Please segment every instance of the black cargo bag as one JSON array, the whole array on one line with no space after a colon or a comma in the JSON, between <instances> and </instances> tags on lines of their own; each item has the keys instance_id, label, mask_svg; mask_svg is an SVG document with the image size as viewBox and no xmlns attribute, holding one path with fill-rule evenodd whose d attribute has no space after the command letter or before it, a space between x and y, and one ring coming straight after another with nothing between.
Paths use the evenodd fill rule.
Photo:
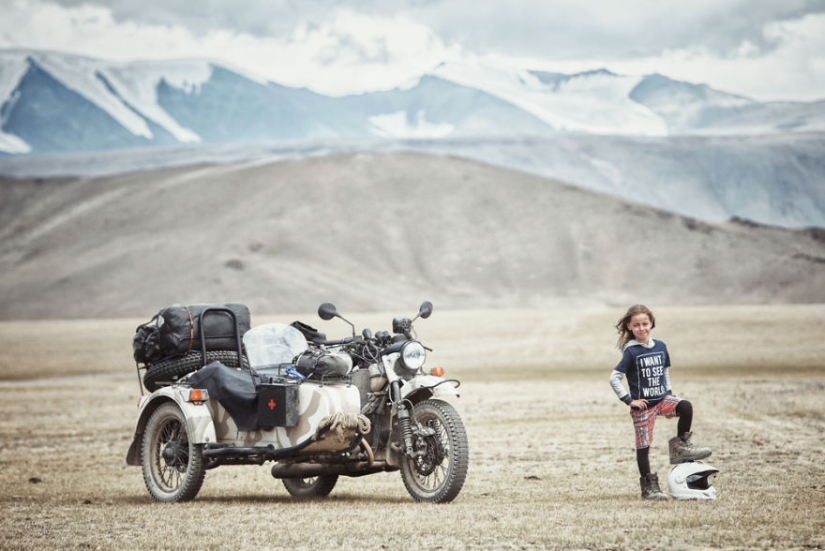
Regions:
<instances>
[{"instance_id":1,"label":"black cargo bag","mask_svg":"<svg viewBox=\"0 0 825 551\"><path fill-rule=\"evenodd\" d=\"M159 329L156 324L157 316L148 322L137 327L136 332L133 338L133 357L137 363L151 364L164 358L160 349L159 336Z\"/></svg>"},{"instance_id":2,"label":"black cargo bag","mask_svg":"<svg viewBox=\"0 0 825 551\"><path fill-rule=\"evenodd\" d=\"M226 308L234 312L238 327L238 333L242 336L251 328L251 320L248 308L245 304L230 303L223 305L215 304L173 305L163 309L147 323L139 326L133 339L134 358L138 363L150 364L166 358L187 355L194 351L204 351L204 346L200 339L202 320L207 351L223 350L238 351L235 326L232 317L228 312L217 310L208 312L204 319L202 315L205 310L215 308Z\"/></svg>"}]
</instances>

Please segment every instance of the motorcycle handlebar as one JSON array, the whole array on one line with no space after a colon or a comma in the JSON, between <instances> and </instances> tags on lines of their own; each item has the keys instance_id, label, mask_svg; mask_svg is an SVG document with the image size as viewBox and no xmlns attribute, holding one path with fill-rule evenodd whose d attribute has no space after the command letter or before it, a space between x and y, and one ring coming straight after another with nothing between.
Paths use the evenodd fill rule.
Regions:
<instances>
[{"instance_id":1,"label":"motorcycle handlebar","mask_svg":"<svg viewBox=\"0 0 825 551\"><path fill-rule=\"evenodd\" d=\"M327 346L343 346L355 344L371 344L381 350L381 354L383 355L388 353L400 351L400 347L404 342L394 343L388 346L382 346L377 339L366 339L362 336L353 336L335 340L326 340L318 343Z\"/></svg>"},{"instance_id":2,"label":"motorcycle handlebar","mask_svg":"<svg viewBox=\"0 0 825 551\"><path fill-rule=\"evenodd\" d=\"M400 352L407 339L394 342L388 344L383 338L378 338L377 334L376 337L368 339L362 336L355 336L334 340L326 340L318 343L327 346L343 346L357 344L371 344L376 350L382 356L396 352Z\"/></svg>"},{"instance_id":3,"label":"motorcycle handlebar","mask_svg":"<svg viewBox=\"0 0 825 551\"><path fill-rule=\"evenodd\" d=\"M380 355L382 356L396 352L400 352L402 348L406 341L400 341L385 347L380 351Z\"/></svg>"}]
</instances>

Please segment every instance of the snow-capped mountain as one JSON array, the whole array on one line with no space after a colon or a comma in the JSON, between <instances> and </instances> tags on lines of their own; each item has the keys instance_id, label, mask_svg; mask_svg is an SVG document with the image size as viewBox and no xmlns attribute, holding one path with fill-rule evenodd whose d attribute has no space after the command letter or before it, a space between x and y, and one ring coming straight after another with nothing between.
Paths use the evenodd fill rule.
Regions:
<instances>
[{"instance_id":1,"label":"snow-capped mountain","mask_svg":"<svg viewBox=\"0 0 825 551\"><path fill-rule=\"evenodd\" d=\"M340 138L440 138L542 135L569 132L609 135L660 136L679 134L749 134L782 131L825 130L825 103L762 103L699 85L675 81L659 75L625 76L601 70L571 75L471 64L443 64L405 86L393 90L340 97L323 96L306 89L291 88L206 60L146 61L118 63L59 53L22 50L0 50L0 154L31 154L106 150L194 143L219 143Z\"/></svg>"},{"instance_id":2,"label":"snow-capped mountain","mask_svg":"<svg viewBox=\"0 0 825 551\"><path fill-rule=\"evenodd\" d=\"M339 97L324 96L307 89L287 87L208 60L151 61L118 63L52 52L0 50L0 174L20 177L77 174L109 174L166 165L298 157L327 152L362 150L414 150L455 155L562 180L579 186L712 222L735 217L786 227L825 226L825 102L762 102L658 75L630 76L600 70L570 75L477 64L444 64L396 89Z\"/></svg>"},{"instance_id":3,"label":"snow-capped mountain","mask_svg":"<svg viewBox=\"0 0 825 551\"><path fill-rule=\"evenodd\" d=\"M34 153L94 151L186 143L246 141L302 138L337 134L335 120L328 129L314 115L315 107L321 97L308 91L286 88L201 60L122 63L118 64L89 58L52 53L11 51L0 53L0 150L9 153Z\"/></svg>"}]
</instances>

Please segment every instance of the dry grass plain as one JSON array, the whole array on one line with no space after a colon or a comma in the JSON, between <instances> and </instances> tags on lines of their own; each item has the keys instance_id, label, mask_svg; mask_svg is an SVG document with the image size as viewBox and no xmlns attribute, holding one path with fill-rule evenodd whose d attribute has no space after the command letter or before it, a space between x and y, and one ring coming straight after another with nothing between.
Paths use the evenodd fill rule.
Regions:
<instances>
[{"instance_id":1,"label":"dry grass plain","mask_svg":"<svg viewBox=\"0 0 825 551\"><path fill-rule=\"evenodd\" d=\"M468 430L471 452L470 470L463 491L451 505L417 505L407 494L397 472L355 479L341 478L329 499L296 502L269 473L269 466L224 467L208 472L202 491L192 503L159 505L150 499L138 468L125 466L124 458L131 439L139 389L129 346L137 320L5 322L0 325L0 549L544 549L823 549L825 541L825 305L655 308L659 325L653 335L668 343L674 362L671 378L676 392L694 402L696 443L714 448L710 462L719 469L717 501L648 503L640 500L629 415L608 386L607 377L617 359L612 324L623 312L611 309L532 311L437 312L416 324L420 339L434 348L430 364L439 363L464 382L458 406ZM675 432L675 419L659 422L650 460L664 482L667 470L666 440ZM347 333L345 325L305 315L262 318L252 322L305 320L335 337ZM391 315L347 315L359 327L388 328Z\"/></svg>"}]
</instances>

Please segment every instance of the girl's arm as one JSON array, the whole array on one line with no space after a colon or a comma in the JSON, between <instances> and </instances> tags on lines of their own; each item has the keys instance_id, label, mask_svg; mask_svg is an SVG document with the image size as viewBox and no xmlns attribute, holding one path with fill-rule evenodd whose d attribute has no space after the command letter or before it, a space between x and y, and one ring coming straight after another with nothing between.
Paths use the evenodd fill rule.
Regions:
<instances>
[{"instance_id":1,"label":"girl's arm","mask_svg":"<svg viewBox=\"0 0 825 551\"><path fill-rule=\"evenodd\" d=\"M610 377L610 382L611 386L619 399L625 403L625 404L630 405L632 401L630 394L625 390L622 384L623 373L619 371L614 369Z\"/></svg>"}]
</instances>

